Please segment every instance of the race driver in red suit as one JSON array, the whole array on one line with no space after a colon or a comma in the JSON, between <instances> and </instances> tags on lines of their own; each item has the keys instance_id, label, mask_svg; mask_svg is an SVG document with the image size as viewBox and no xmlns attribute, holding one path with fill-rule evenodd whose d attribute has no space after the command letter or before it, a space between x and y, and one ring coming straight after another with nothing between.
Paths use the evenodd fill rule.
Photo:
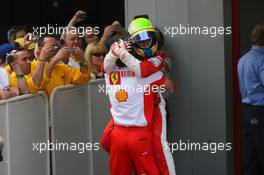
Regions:
<instances>
[{"instance_id":1,"label":"race driver in red suit","mask_svg":"<svg viewBox=\"0 0 264 175\"><path fill-rule=\"evenodd\" d=\"M151 23L148 19L144 18L135 18L131 23L128 30L130 34L133 46L134 56L129 56L121 61L117 57L114 59L108 55L105 59L103 67L102 65L103 72L109 72L113 71L113 67L117 65L124 65L134 72L136 76L141 77L148 77L153 74L160 70L161 70L164 57L162 53L156 51L157 47L157 43L156 34L154 29ZM156 163L157 163L160 174L167 175L172 175L176 174L173 159L170 151L167 144L166 137L166 118L165 103L160 93L153 94L154 108L152 118L152 123L151 127L152 135L152 146ZM113 118L108 124L101 138L100 142L104 149L108 152L110 152L111 144L111 132L113 129L115 124ZM115 51L114 47L122 47L117 42L111 48L110 53L112 52L114 56ZM172 83L167 79L165 85L168 89L173 88Z\"/></svg>"}]
</instances>

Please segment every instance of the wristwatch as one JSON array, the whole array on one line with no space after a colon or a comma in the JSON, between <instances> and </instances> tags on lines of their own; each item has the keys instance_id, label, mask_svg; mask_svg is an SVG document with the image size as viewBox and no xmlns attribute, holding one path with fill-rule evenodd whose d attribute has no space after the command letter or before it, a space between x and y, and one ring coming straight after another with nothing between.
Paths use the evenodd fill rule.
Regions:
<instances>
[{"instance_id":1,"label":"wristwatch","mask_svg":"<svg viewBox=\"0 0 264 175\"><path fill-rule=\"evenodd\" d=\"M87 67L88 63L86 60L84 60L79 63L80 67Z\"/></svg>"},{"instance_id":2,"label":"wristwatch","mask_svg":"<svg viewBox=\"0 0 264 175\"><path fill-rule=\"evenodd\" d=\"M16 77L18 80L23 79L25 77L24 74L17 74Z\"/></svg>"}]
</instances>

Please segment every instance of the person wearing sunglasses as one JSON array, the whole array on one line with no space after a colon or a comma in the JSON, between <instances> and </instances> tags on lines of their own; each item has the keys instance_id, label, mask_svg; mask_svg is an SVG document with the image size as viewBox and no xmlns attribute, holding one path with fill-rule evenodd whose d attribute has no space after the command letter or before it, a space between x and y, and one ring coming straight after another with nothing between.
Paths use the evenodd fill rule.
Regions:
<instances>
[{"instance_id":1,"label":"person wearing sunglasses","mask_svg":"<svg viewBox=\"0 0 264 175\"><path fill-rule=\"evenodd\" d=\"M91 75L91 79L98 79L103 77L103 73L101 71L101 66L103 63L106 53L106 48L98 43L99 42L94 42L96 43L90 43L87 47L85 53L85 59L86 59L91 70L90 75Z\"/></svg>"}]
</instances>

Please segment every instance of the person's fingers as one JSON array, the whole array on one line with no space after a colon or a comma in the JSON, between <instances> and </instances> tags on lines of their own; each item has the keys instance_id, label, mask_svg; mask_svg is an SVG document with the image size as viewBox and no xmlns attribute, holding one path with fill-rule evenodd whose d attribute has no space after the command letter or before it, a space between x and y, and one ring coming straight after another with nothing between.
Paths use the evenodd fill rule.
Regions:
<instances>
[{"instance_id":1,"label":"person's fingers","mask_svg":"<svg viewBox=\"0 0 264 175\"><path fill-rule=\"evenodd\" d=\"M125 49L127 49L127 47L124 41L125 40L119 39L119 44L120 48Z\"/></svg>"},{"instance_id":2,"label":"person's fingers","mask_svg":"<svg viewBox=\"0 0 264 175\"><path fill-rule=\"evenodd\" d=\"M112 32L113 28L112 30L112 26L108 26L105 28L105 32L109 32L107 33Z\"/></svg>"},{"instance_id":3,"label":"person's fingers","mask_svg":"<svg viewBox=\"0 0 264 175\"><path fill-rule=\"evenodd\" d=\"M30 37L31 33L27 33L24 37L24 40L27 41L29 40L29 35Z\"/></svg>"},{"instance_id":4,"label":"person's fingers","mask_svg":"<svg viewBox=\"0 0 264 175\"><path fill-rule=\"evenodd\" d=\"M45 45L42 50L42 54L45 54L43 55L48 54L49 54L49 53L54 51L54 47L53 46Z\"/></svg>"},{"instance_id":5,"label":"person's fingers","mask_svg":"<svg viewBox=\"0 0 264 175\"><path fill-rule=\"evenodd\" d=\"M77 52L81 52L83 51L79 48L76 48Z\"/></svg>"},{"instance_id":6,"label":"person's fingers","mask_svg":"<svg viewBox=\"0 0 264 175\"><path fill-rule=\"evenodd\" d=\"M67 50L61 50L60 54L67 55L69 55L69 51Z\"/></svg>"},{"instance_id":7,"label":"person's fingers","mask_svg":"<svg viewBox=\"0 0 264 175\"><path fill-rule=\"evenodd\" d=\"M74 50L79 51L81 49L79 47L75 46L73 46L73 48Z\"/></svg>"},{"instance_id":8,"label":"person's fingers","mask_svg":"<svg viewBox=\"0 0 264 175\"><path fill-rule=\"evenodd\" d=\"M59 52L66 52L67 51L68 52L70 48L68 47L64 47L60 49Z\"/></svg>"},{"instance_id":9,"label":"person's fingers","mask_svg":"<svg viewBox=\"0 0 264 175\"><path fill-rule=\"evenodd\" d=\"M82 54L85 53L81 50L83 49L81 49L79 47L75 48L75 49L78 54Z\"/></svg>"},{"instance_id":10,"label":"person's fingers","mask_svg":"<svg viewBox=\"0 0 264 175\"><path fill-rule=\"evenodd\" d=\"M85 11L78 11L77 13L76 11L75 18L78 22L79 21L84 20L86 18L87 14Z\"/></svg>"},{"instance_id":11,"label":"person's fingers","mask_svg":"<svg viewBox=\"0 0 264 175\"><path fill-rule=\"evenodd\" d=\"M78 11L76 13L77 16L83 14L87 13L81 10Z\"/></svg>"},{"instance_id":12,"label":"person's fingers","mask_svg":"<svg viewBox=\"0 0 264 175\"><path fill-rule=\"evenodd\" d=\"M132 43L128 41L124 41L124 45L125 44L127 48L131 48L132 47Z\"/></svg>"},{"instance_id":13,"label":"person's fingers","mask_svg":"<svg viewBox=\"0 0 264 175\"><path fill-rule=\"evenodd\" d=\"M45 52L49 49L54 49L54 46L48 45L50 44L45 44L42 49L42 51L46 51Z\"/></svg>"},{"instance_id":14,"label":"person's fingers","mask_svg":"<svg viewBox=\"0 0 264 175\"><path fill-rule=\"evenodd\" d=\"M111 24L114 25L120 25L119 21L115 21Z\"/></svg>"},{"instance_id":15,"label":"person's fingers","mask_svg":"<svg viewBox=\"0 0 264 175\"><path fill-rule=\"evenodd\" d=\"M46 47L45 45L43 49L47 50L51 50L54 49L54 46L46 45Z\"/></svg>"},{"instance_id":16,"label":"person's fingers","mask_svg":"<svg viewBox=\"0 0 264 175\"><path fill-rule=\"evenodd\" d=\"M119 52L119 48L120 50L119 45L117 42L114 42L111 47L111 50L114 55L118 56Z\"/></svg>"},{"instance_id":17,"label":"person's fingers","mask_svg":"<svg viewBox=\"0 0 264 175\"><path fill-rule=\"evenodd\" d=\"M51 46L46 49L49 51L53 51L57 49L56 47L52 46Z\"/></svg>"},{"instance_id":18,"label":"person's fingers","mask_svg":"<svg viewBox=\"0 0 264 175\"><path fill-rule=\"evenodd\" d=\"M81 15L84 14L87 14L87 12L81 10L77 12Z\"/></svg>"},{"instance_id":19,"label":"person's fingers","mask_svg":"<svg viewBox=\"0 0 264 175\"><path fill-rule=\"evenodd\" d=\"M57 59L61 60L65 58L69 57L69 53L67 52L60 52L62 53L58 53L57 58Z\"/></svg>"},{"instance_id":20,"label":"person's fingers","mask_svg":"<svg viewBox=\"0 0 264 175\"><path fill-rule=\"evenodd\" d=\"M71 51L70 53L69 48L66 48L62 50L62 53L64 53L68 55L70 55Z\"/></svg>"},{"instance_id":21,"label":"person's fingers","mask_svg":"<svg viewBox=\"0 0 264 175\"><path fill-rule=\"evenodd\" d=\"M11 90L14 94L19 95L19 89L16 87L11 87L10 90L10 92Z\"/></svg>"}]
</instances>

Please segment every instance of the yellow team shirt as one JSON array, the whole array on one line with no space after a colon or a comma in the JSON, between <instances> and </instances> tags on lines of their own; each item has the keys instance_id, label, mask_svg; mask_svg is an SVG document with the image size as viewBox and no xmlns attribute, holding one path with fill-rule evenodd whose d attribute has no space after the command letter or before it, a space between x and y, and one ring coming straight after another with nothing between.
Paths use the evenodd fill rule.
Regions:
<instances>
[{"instance_id":1,"label":"yellow team shirt","mask_svg":"<svg viewBox=\"0 0 264 175\"><path fill-rule=\"evenodd\" d=\"M28 74L30 75L25 75L25 79L28 85L29 93L37 93L40 89L40 87L37 87L34 83L32 79L32 73ZM5 69L9 74L10 87L17 87L17 82L16 73L12 71L11 67L8 64L6 67L5 65ZM31 64L31 70L35 69L35 65Z\"/></svg>"},{"instance_id":2,"label":"yellow team shirt","mask_svg":"<svg viewBox=\"0 0 264 175\"><path fill-rule=\"evenodd\" d=\"M34 82L33 82L31 74L30 75L26 75L25 78L26 81L28 86L29 93L34 94L32 93L37 93L40 89L39 87L35 86ZM10 87L17 87L17 81L16 74L15 72L11 72L10 77L9 75Z\"/></svg>"},{"instance_id":3,"label":"yellow team shirt","mask_svg":"<svg viewBox=\"0 0 264 175\"><path fill-rule=\"evenodd\" d=\"M5 69L10 75L12 72L12 70L10 66L8 64L6 67L5 65Z\"/></svg>"},{"instance_id":4,"label":"yellow team shirt","mask_svg":"<svg viewBox=\"0 0 264 175\"><path fill-rule=\"evenodd\" d=\"M81 73L80 68L73 68L65 64L58 64L54 66L50 79L49 77L47 77L44 73L43 81L42 80L41 86L41 90L43 90L49 97L51 94L53 89L54 89L57 87L70 84L78 85L79 84L83 84L87 82L91 79L90 76L90 71L86 74ZM31 71L34 72L36 68L39 61L33 61L31 64ZM48 63L45 63L45 64L44 72L45 74Z\"/></svg>"}]
</instances>

